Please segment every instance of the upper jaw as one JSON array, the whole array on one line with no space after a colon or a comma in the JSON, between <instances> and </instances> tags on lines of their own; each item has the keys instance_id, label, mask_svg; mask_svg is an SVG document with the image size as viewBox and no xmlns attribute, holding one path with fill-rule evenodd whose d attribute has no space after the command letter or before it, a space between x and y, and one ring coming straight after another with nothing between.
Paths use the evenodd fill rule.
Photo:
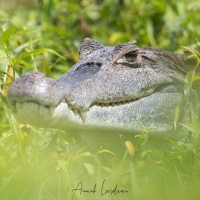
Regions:
<instances>
[{"instance_id":1,"label":"upper jaw","mask_svg":"<svg viewBox=\"0 0 200 200\"><path fill-rule=\"evenodd\" d=\"M22 77L17 79L11 86L8 92L8 100L11 105L14 105L16 101L17 102L28 102L26 101L35 102L48 106L53 105L57 105L62 99L63 94L62 94L61 90L56 83L56 81L50 78L46 77L43 73L35 72L29 72L22 75Z\"/></svg>"},{"instance_id":2,"label":"upper jaw","mask_svg":"<svg viewBox=\"0 0 200 200\"><path fill-rule=\"evenodd\" d=\"M92 92L95 88L91 82L85 93L83 91L85 86L80 83L73 82L76 84L74 85L69 80L69 83L66 81L68 77L65 78L65 85L60 85L58 81L47 77L42 73L34 72L30 72L25 74L20 78L15 81L11 86L8 93L8 100L11 106L15 107L16 102L35 102L42 105L49 107L55 107L62 102L67 103L68 107L76 113L79 112L87 111L94 105L108 106L112 106L126 103L135 101L142 98L150 95L155 92L165 91L166 92L171 92L173 89L176 93L177 87L180 92L180 87L181 83L175 83L170 80L169 82L161 83L150 86L145 85L141 89L127 95L120 95L116 96L113 92L107 90L105 92L105 93L97 96L97 92ZM116 93L124 92L118 87L115 88L120 90L119 91L115 90ZM103 87L106 89L106 85L102 85L98 87ZM110 84L115 84L111 82Z\"/></svg>"}]
</instances>

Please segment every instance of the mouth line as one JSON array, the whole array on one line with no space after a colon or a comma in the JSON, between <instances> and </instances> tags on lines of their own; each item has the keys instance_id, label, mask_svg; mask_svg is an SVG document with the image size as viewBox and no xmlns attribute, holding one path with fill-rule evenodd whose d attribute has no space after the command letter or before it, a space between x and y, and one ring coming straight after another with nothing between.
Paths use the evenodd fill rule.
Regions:
<instances>
[{"instance_id":1,"label":"mouth line","mask_svg":"<svg viewBox=\"0 0 200 200\"><path fill-rule=\"evenodd\" d=\"M91 105L90 108L94 106L107 107L112 107L125 105L129 103L132 103L144 97L147 97L148 95L144 96L143 96L139 98L132 99L126 100L117 101L107 102L109 103L105 102L105 103L100 102L96 102Z\"/></svg>"},{"instance_id":2,"label":"mouth line","mask_svg":"<svg viewBox=\"0 0 200 200\"><path fill-rule=\"evenodd\" d=\"M93 103L89 108L90 109L85 110L80 110L76 108L75 108L71 105L64 99L57 105L55 106L46 105L39 103L35 101L13 101L11 104L12 109L14 113L15 113L19 112L17 108L18 107L17 104L29 103L34 103L38 105L38 112L39 114L40 105L41 107L45 107L49 110L49 114L52 118L53 117L56 107L58 107L60 103L65 103L69 109L70 110L74 113L75 116L79 115L84 125L87 117L87 113L92 107L97 106L103 108L107 107L111 107L122 106L127 104L132 103L146 96L143 96L143 97L132 99L127 100L115 101L107 103L97 102Z\"/></svg>"},{"instance_id":3,"label":"mouth line","mask_svg":"<svg viewBox=\"0 0 200 200\"><path fill-rule=\"evenodd\" d=\"M119 99L114 101L108 102L93 102L87 110L81 110L75 107L74 107L64 98L56 105L54 106L41 104L36 101L12 101L11 105L14 112L16 113L18 112L17 107L17 103L23 104L24 103L28 103L28 102L37 104L38 106L38 113L41 105L41 107L45 107L49 110L49 114L52 118L53 117L56 107L60 106L59 105L59 104L64 103L66 104L69 110L73 112L75 116L79 116L81 119L83 124L86 122L87 116L88 111L95 106L103 108L101 109L108 107L113 108L119 106L123 106L128 104L133 103L143 98L150 96L154 93L160 92L162 91L166 92L170 92L170 91L165 91L166 86L157 88L153 91L151 93L139 96L140 97L125 99ZM175 92L177 92L177 91L173 91Z\"/></svg>"}]
</instances>

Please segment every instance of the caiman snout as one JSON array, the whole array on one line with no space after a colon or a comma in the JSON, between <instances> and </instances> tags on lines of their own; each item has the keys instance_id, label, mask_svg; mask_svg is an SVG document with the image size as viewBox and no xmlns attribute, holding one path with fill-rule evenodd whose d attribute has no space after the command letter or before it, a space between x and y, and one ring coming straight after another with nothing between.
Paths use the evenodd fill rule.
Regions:
<instances>
[{"instance_id":1,"label":"caiman snout","mask_svg":"<svg viewBox=\"0 0 200 200\"><path fill-rule=\"evenodd\" d=\"M43 73L37 72L30 72L22 75L21 77L14 81L14 83L12 84L8 93L8 99L11 105L13 105L17 102L21 102L21 103L29 101L30 102L36 102L44 105L49 106L57 105L62 98L62 94L56 83L53 79L46 77Z\"/></svg>"},{"instance_id":2,"label":"caiman snout","mask_svg":"<svg viewBox=\"0 0 200 200\"><path fill-rule=\"evenodd\" d=\"M76 89L72 88L70 84L65 83L65 85L58 83L53 79L46 77L43 73L37 72L30 72L24 74L13 83L9 90L8 95L8 99L11 106L13 110L20 118L23 121L30 124L41 127L52 127L59 120L60 116L65 116L69 112L77 117L79 122L84 123L86 119L86 115L87 111L85 111L86 107L84 106L84 102L79 102L76 98Z\"/></svg>"}]
</instances>

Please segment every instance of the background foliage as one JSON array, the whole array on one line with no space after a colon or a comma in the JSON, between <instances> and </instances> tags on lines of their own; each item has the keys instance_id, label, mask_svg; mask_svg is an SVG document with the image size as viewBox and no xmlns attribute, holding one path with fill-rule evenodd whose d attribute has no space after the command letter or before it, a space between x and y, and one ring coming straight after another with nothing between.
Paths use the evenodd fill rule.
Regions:
<instances>
[{"instance_id":1,"label":"background foliage","mask_svg":"<svg viewBox=\"0 0 200 200\"><path fill-rule=\"evenodd\" d=\"M199 147L199 120L197 116L193 116L190 124L184 125L185 129L189 130L192 136L187 142L179 143L170 140L174 147L171 151L166 153L163 149L149 149L145 146L148 141L148 130L144 129L143 133L136 138L138 145L133 159L126 153L123 159L119 159L108 151L100 150L94 154L78 145L72 134L54 130L37 129L20 123L11 113L6 96L9 86L15 78L30 70L40 71L51 77L56 78L70 68L79 58L76 46L82 42L85 37L90 37L97 40L106 45L112 45L136 39L139 46L152 46L174 51L183 52L182 46L187 46L199 60L199 53L190 48L196 45L199 38L200 28L199 24L200 16L200 2L196 0L184 0L180 1L168 0L155 0L151 1L143 0L67 0L37 0L33 1L23 0L18 1L10 0L4 1L0 0L0 84L1 88L0 111L0 195L1 199L54 199L58 200L71 199L72 194L71 190L76 186L79 181L83 181L89 188L95 183L100 184L105 178L111 188L117 183L123 188L129 189L129 199L197 199L199 195L200 178ZM191 87L194 74L192 71L185 79ZM100 155L109 156L112 162L105 162L100 159ZM87 199L92 197L76 194L75 199ZM118 197L111 196L110 200Z\"/></svg>"}]
</instances>

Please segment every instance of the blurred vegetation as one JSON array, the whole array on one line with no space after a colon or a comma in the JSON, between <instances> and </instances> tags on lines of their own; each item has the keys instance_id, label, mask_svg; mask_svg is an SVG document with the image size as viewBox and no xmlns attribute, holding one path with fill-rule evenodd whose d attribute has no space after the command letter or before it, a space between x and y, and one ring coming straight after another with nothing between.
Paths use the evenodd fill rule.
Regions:
<instances>
[{"instance_id":1,"label":"blurred vegetation","mask_svg":"<svg viewBox=\"0 0 200 200\"><path fill-rule=\"evenodd\" d=\"M7 102L6 94L12 81L25 72L33 70L42 72L51 77L56 78L65 72L77 61L79 56L76 46L82 42L85 37L90 37L97 40L106 45L113 45L135 39L138 41L138 46L152 46L174 51L183 52L182 46L186 46L189 51L199 60L199 52L194 50L193 47L199 46L198 42L200 30L199 22L200 16L200 2L196 0L184 0L180 1L168 0L156 0L152 1L142 0L67 0L37 0L33 1L23 0L18 1L10 0L4 1L0 0L0 85L1 89L0 110L0 199L5 200L9 199L32 200L67 200L72 198L72 190L81 180L88 188L92 188L96 182L99 187L105 178L108 187L114 188L116 183L122 188L130 190L128 195L106 197L75 193L74 199L120 199L151 200L179 199L183 200L199 198L200 174L199 145L199 136L200 130L199 119L191 109L192 117L190 123L183 125L185 129L190 131L190 136L186 142L169 141L174 147L166 153L165 149L147 148L148 138L148 129L136 138L138 145L135 149L135 155L131 158L127 151L122 160L108 151L103 150L93 153L79 145L73 134L55 130L39 129L22 124L14 117ZM195 71L191 71L186 78L185 92L191 89L194 83L199 77L195 75ZM100 159L101 155L109 156L109 162Z\"/></svg>"}]
</instances>

